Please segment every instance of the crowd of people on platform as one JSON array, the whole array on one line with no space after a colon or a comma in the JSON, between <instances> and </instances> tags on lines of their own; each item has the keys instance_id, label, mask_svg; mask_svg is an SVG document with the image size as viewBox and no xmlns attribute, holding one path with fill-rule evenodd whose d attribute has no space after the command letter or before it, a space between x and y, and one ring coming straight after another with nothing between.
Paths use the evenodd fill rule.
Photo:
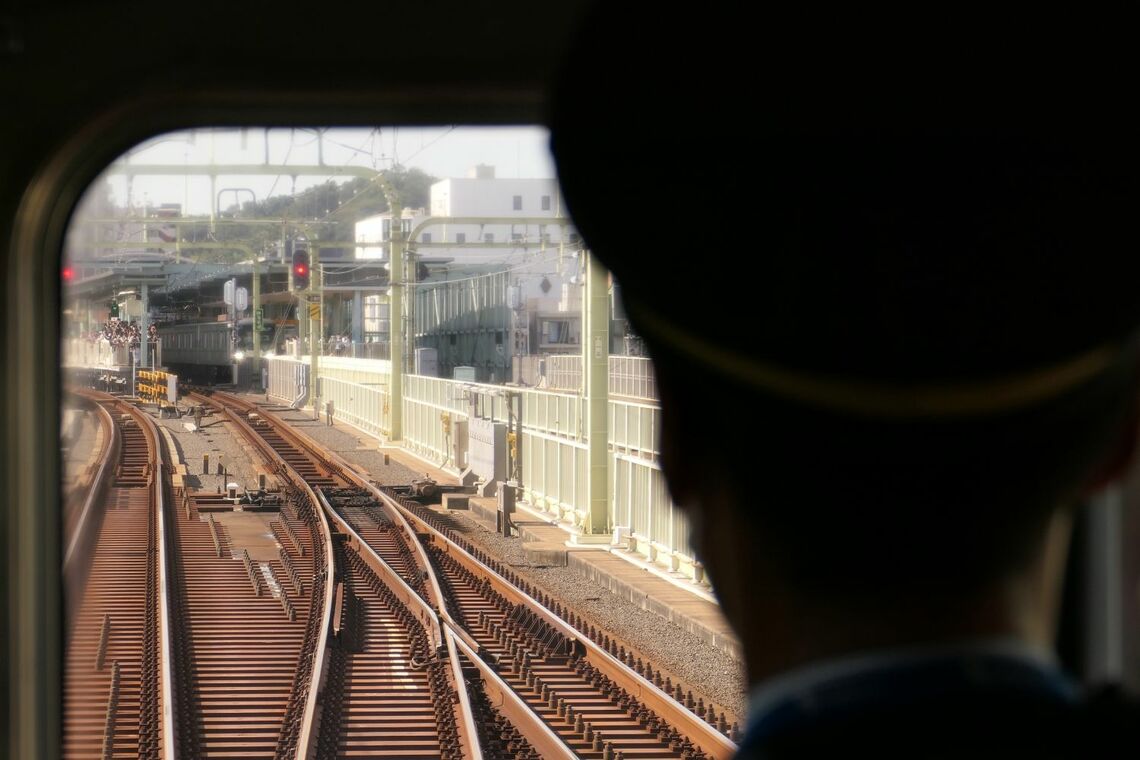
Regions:
<instances>
[{"instance_id":1,"label":"crowd of people on platform","mask_svg":"<svg viewBox=\"0 0 1140 760\"><path fill-rule=\"evenodd\" d=\"M139 324L133 321L127 322L120 320L108 320L86 336L91 343L104 341L113 346L127 346L131 348L136 348L140 345L141 329ZM149 343L155 343L158 339L158 332L156 324L150 324L147 331Z\"/></svg>"},{"instance_id":2,"label":"crowd of people on platform","mask_svg":"<svg viewBox=\"0 0 1140 760\"><path fill-rule=\"evenodd\" d=\"M344 334L338 335L334 334L328 338L328 353L335 355L343 355L352 353L352 348L350 335Z\"/></svg>"}]
</instances>

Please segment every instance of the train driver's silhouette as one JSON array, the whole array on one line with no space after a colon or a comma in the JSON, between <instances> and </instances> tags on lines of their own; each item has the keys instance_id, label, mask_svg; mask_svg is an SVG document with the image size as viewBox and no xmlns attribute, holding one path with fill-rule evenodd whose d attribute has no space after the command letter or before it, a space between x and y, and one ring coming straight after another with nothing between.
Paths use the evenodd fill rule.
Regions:
<instances>
[{"instance_id":1,"label":"train driver's silhouette","mask_svg":"<svg viewBox=\"0 0 1140 760\"><path fill-rule=\"evenodd\" d=\"M1020 16L956 5L936 20L796 4L797 13L714 2L690 6L605 4L589 17L553 93L552 145L569 210L588 247L615 273L631 323L654 358L663 414L663 464L674 500L691 518L695 545L744 648L752 699L741 757L1063 757L1094 756L1122 738L1135 746L1140 723L1124 697L1087 698L1057 663L1053 651L1067 548L1076 508L1128 463L1136 433L1140 310L1140 139L1124 92L1130 44L1117 19Z\"/></svg>"}]
</instances>

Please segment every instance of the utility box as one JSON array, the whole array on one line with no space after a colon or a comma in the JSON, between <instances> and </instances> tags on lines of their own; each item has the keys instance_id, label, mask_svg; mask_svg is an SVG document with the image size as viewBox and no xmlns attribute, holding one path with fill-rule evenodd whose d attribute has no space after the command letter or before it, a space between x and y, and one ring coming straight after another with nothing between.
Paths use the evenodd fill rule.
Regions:
<instances>
[{"instance_id":1,"label":"utility box","mask_svg":"<svg viewBox=\"0 0 1140 760\"><path fill-rule=\"evenodd\" d=\"M438 377L438 358L437 349L430 347L416 348L414 361L415 365L415 374L423 376Z\"/></svg>"},{"instance_id":2,"label":"utility box","mask_svg":"<svg viewBox=\"0 0 1140 760\"><path fill-rule=\"evenodd\" d=\"M489 419L474 417L468 420L468 463L472 471L488 483L487 493L483 494L488 496L494 493L495 483L505 481L507 476L507 425L495 422Z\"/></svg>"},{"instance_id":3,"label":"utility box","mask_svg":"<svg viewBox=\"0 0 1140 760\"><path fill-rule=\"evenodd\" d=\"M508 537L512 536L513 516L515 510L516 494L517 489L515 485L503 483L498 490L497 499L497 527L502 536Z\"/></svg>"},{"instance_id":4,"label":"utility box","mask_svg":"<svg viewBox=\"0 0 1140 760\"><path fill-rule=\"evenodd\" d=\"M468 466L468 425L467 421L453 418L451 422L451 441L452 449L451 454L454 465L461 471Z\"/></svg>"}]
</instances>

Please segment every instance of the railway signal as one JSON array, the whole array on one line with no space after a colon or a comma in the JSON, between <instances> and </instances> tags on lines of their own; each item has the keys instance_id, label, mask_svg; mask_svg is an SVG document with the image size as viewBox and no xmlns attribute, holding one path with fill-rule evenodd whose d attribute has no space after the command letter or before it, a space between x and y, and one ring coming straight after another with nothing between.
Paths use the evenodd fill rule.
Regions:
<instances>
[{"instance_id":1,"label":"railway signal","mask_svg":"<svg viewBox=\"0 0 1140 760\"><path fill-rule=\"evenodd\" d=\"M299 246L294 248L292 256L292 265L293 289L298 290L307 290L309 287L310 275L310 261L308 249Z\"/></svg>"}]
</instances>

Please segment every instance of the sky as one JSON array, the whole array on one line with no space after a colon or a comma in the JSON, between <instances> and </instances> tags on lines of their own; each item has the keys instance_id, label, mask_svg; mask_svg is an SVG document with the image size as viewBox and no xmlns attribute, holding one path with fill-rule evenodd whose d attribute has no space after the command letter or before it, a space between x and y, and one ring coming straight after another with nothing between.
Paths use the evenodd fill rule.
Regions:
<instances>
[{"instance_id":1,"label":"sky","mask_svg":"<svg viewBox=\"0 0 1140 760\"><path fill-rule=\"evenodd\" d=\"M314 129L236 129L198 130L161 135L131 150L122 160L134 164L259 164L265 161L268 140L268 162L283 167L281 176L218 176L216 187L220 208L249 200L252 193L260 201L272 195L290 194L295 188L286 165L315 165L322 150L325 164L385 169L397 163L409 168L418 168L439 178L465 177L476 164L493 165L499 178L553 178L556 173L549 153L547 129L535 127L441 127L421 128L385 127L357 129L336 128L324 130L320 139ZM170 177L137 176L129 186L125 176L116 173L117 161L106 173L116 205L139 205L182 204L184 216L210 213L211 191L208 177L189 175ZM327 176L297 176L295 192L325 182Z\"/></svg>"}]
</instances>

